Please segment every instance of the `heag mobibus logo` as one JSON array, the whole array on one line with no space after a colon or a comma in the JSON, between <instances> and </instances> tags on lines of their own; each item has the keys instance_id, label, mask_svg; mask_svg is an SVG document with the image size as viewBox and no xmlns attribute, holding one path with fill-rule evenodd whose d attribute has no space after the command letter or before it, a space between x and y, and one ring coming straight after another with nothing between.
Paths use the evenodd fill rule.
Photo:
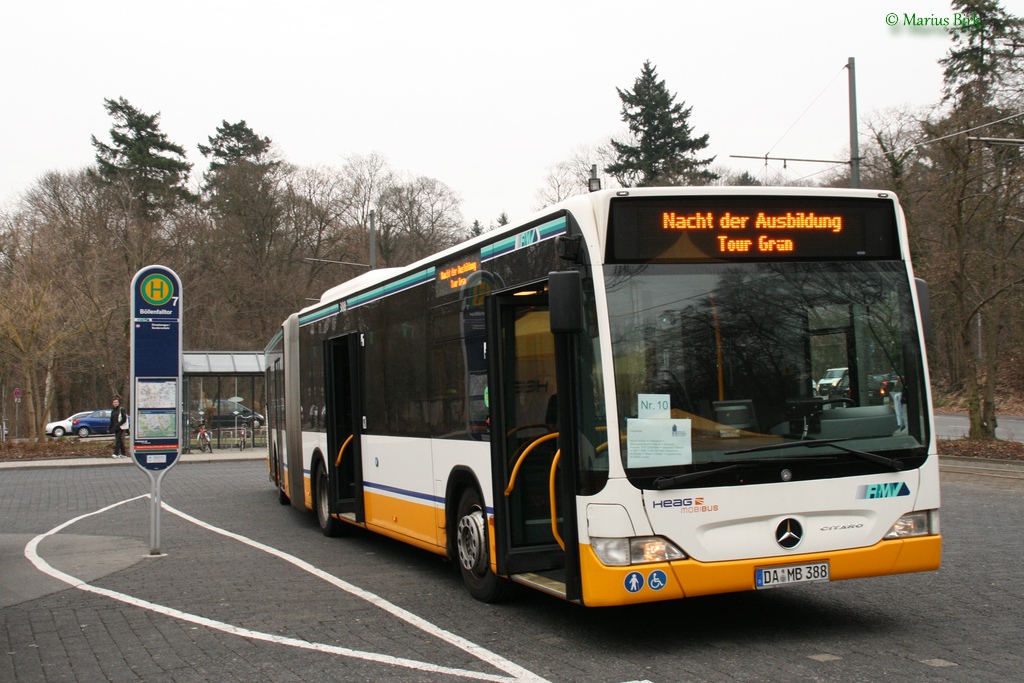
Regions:
<instances>
[{"instance_id":1,"label":"heag mobibus logo","mask_svg":"<svg viewBox=\"0 0 1024 683\"><path fill-rule=\"evenodd\" d=\"M677 509L682 513L718 512L719 506L716 504L706 504L704 497L687 497L685 498L678 498L652 501L652 509L663 509L672 508Z\"/></svg>"}]
</instances>

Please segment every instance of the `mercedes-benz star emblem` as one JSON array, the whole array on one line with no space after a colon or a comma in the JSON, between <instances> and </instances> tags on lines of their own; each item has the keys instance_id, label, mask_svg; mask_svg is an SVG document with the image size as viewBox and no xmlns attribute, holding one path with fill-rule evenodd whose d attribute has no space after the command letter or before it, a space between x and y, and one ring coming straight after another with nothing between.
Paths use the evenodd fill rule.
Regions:
<instances>
[{"instance_id":1,"label":"mercedes-benz star emblem","mask_svg":"<svg viewBox=\"0 0 1024 683\"><path fill-rule=\"evenodd\" d=\"M787 518L782 521L775 530L775 537L779 545L786 549L790 549L794 548L801 542L803 533L802 527L798 521L791 518Z\"/></svg>"}]
</instances>

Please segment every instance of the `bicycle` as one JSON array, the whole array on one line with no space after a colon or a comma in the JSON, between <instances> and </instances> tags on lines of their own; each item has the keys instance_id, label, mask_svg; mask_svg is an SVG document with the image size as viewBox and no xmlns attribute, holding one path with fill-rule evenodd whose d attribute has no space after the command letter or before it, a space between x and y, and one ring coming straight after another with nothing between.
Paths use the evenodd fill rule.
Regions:
<instances>
[{"instance_id":1,"label":"bicycle","mask_svg":"<svg viewBox=\"0 0 1024 683\"><path fill-rule=\"evenodd\" d=\"M212 455L212 438L210 432L205 428L205 424L201 423L198 428L197 435L197 440L199 444L200 452L207 451Z\"/></svg>"},{"instance_id":2,"label":"bicycle","mask_svg":"<svg viewBox=\"0 0 1024 683\"><path fill-rule=\"evenodd\" d=\"M244 450L247 445L247 429L244 423L239 427L238 434L238 446L239 450Z\"/></svg>"}]
</instances>

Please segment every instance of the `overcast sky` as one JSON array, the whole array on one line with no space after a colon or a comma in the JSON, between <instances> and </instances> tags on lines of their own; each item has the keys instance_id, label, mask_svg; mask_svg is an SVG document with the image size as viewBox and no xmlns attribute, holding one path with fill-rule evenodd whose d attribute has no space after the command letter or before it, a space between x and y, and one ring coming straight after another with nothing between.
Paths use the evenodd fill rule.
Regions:
<instances>
[{"instance_id":1,"label":"overcast sky","mask_svg":"<svg viewBox=\"0 0 1024 683\"><path fill-rule=\"evenodd\" d=\"M160 128L202 169L197 147L224 121L245 120L257 133L271 137L286 160L299 165L341 166L348 156L379 152L395 170L437 178L462 196L464 218L488 224L503 210L516 220L537 208L537 194L550 168L582 144L596 144L625 132L616 87L630 89L648 58L677 100L693 108L690 120L696 134L708 133L716 164L763 174L765 161L740 161L730 155L765 155L821 159L841 159L849 147L846 60L855 57L860 121L891 106L931 106L939 100L943 74L937 63L950 46L944 30L905 26L905 15L955 19L948 3L922 0L698 3L681 0L460 2L442 0L282 1L10 0L0 5L0 50L4 95L0 118L0 202L12 201L46 172L77 170L95 161L89 135L108 141L111 124L102 100L122 96L145 113L160 113ZM771 163L771 171L796 180L822 170L822 165ZM899 18L896 27L886 24L891 12Z\"/></svg>"}]
</instances>

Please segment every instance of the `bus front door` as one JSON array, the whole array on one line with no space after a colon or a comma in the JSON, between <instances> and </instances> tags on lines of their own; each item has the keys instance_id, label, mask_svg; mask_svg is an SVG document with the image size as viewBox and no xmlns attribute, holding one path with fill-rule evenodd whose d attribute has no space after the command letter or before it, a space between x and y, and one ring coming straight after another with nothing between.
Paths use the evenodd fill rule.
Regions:
<instances>
[{"instance_id":1,"label":"bus front door","mask_svg":"<svg viewBox=\"0 0 1024 683\"><path fill-rule=\"evenodd\" d=\"M551 331L546 295L494 295L488 299L489 381L496 560L498 573L553 594L571 599L574 571L570 569L568 582L566 544L577 544L574 533L564 531L576 526L564 524L565 516L575 515L575 501L563 479L565 470L571 471L571 458L558 453L559 420L556 376L558 345Z\"/></svg>"},{"instance_id":2,"label":"bus front door","mask_svg":"<svg viewBox=\"0 0 1024 683\"><path fill-rule=\"evenodd\" d=\"M361 335L357 332L325 341L325 363L328 454L329 499L328 508L331 514L337 514L349 520L361 523L365 521L364 511L360 443L360 435L362 431Z\"/></svg>"}]
</instances>

